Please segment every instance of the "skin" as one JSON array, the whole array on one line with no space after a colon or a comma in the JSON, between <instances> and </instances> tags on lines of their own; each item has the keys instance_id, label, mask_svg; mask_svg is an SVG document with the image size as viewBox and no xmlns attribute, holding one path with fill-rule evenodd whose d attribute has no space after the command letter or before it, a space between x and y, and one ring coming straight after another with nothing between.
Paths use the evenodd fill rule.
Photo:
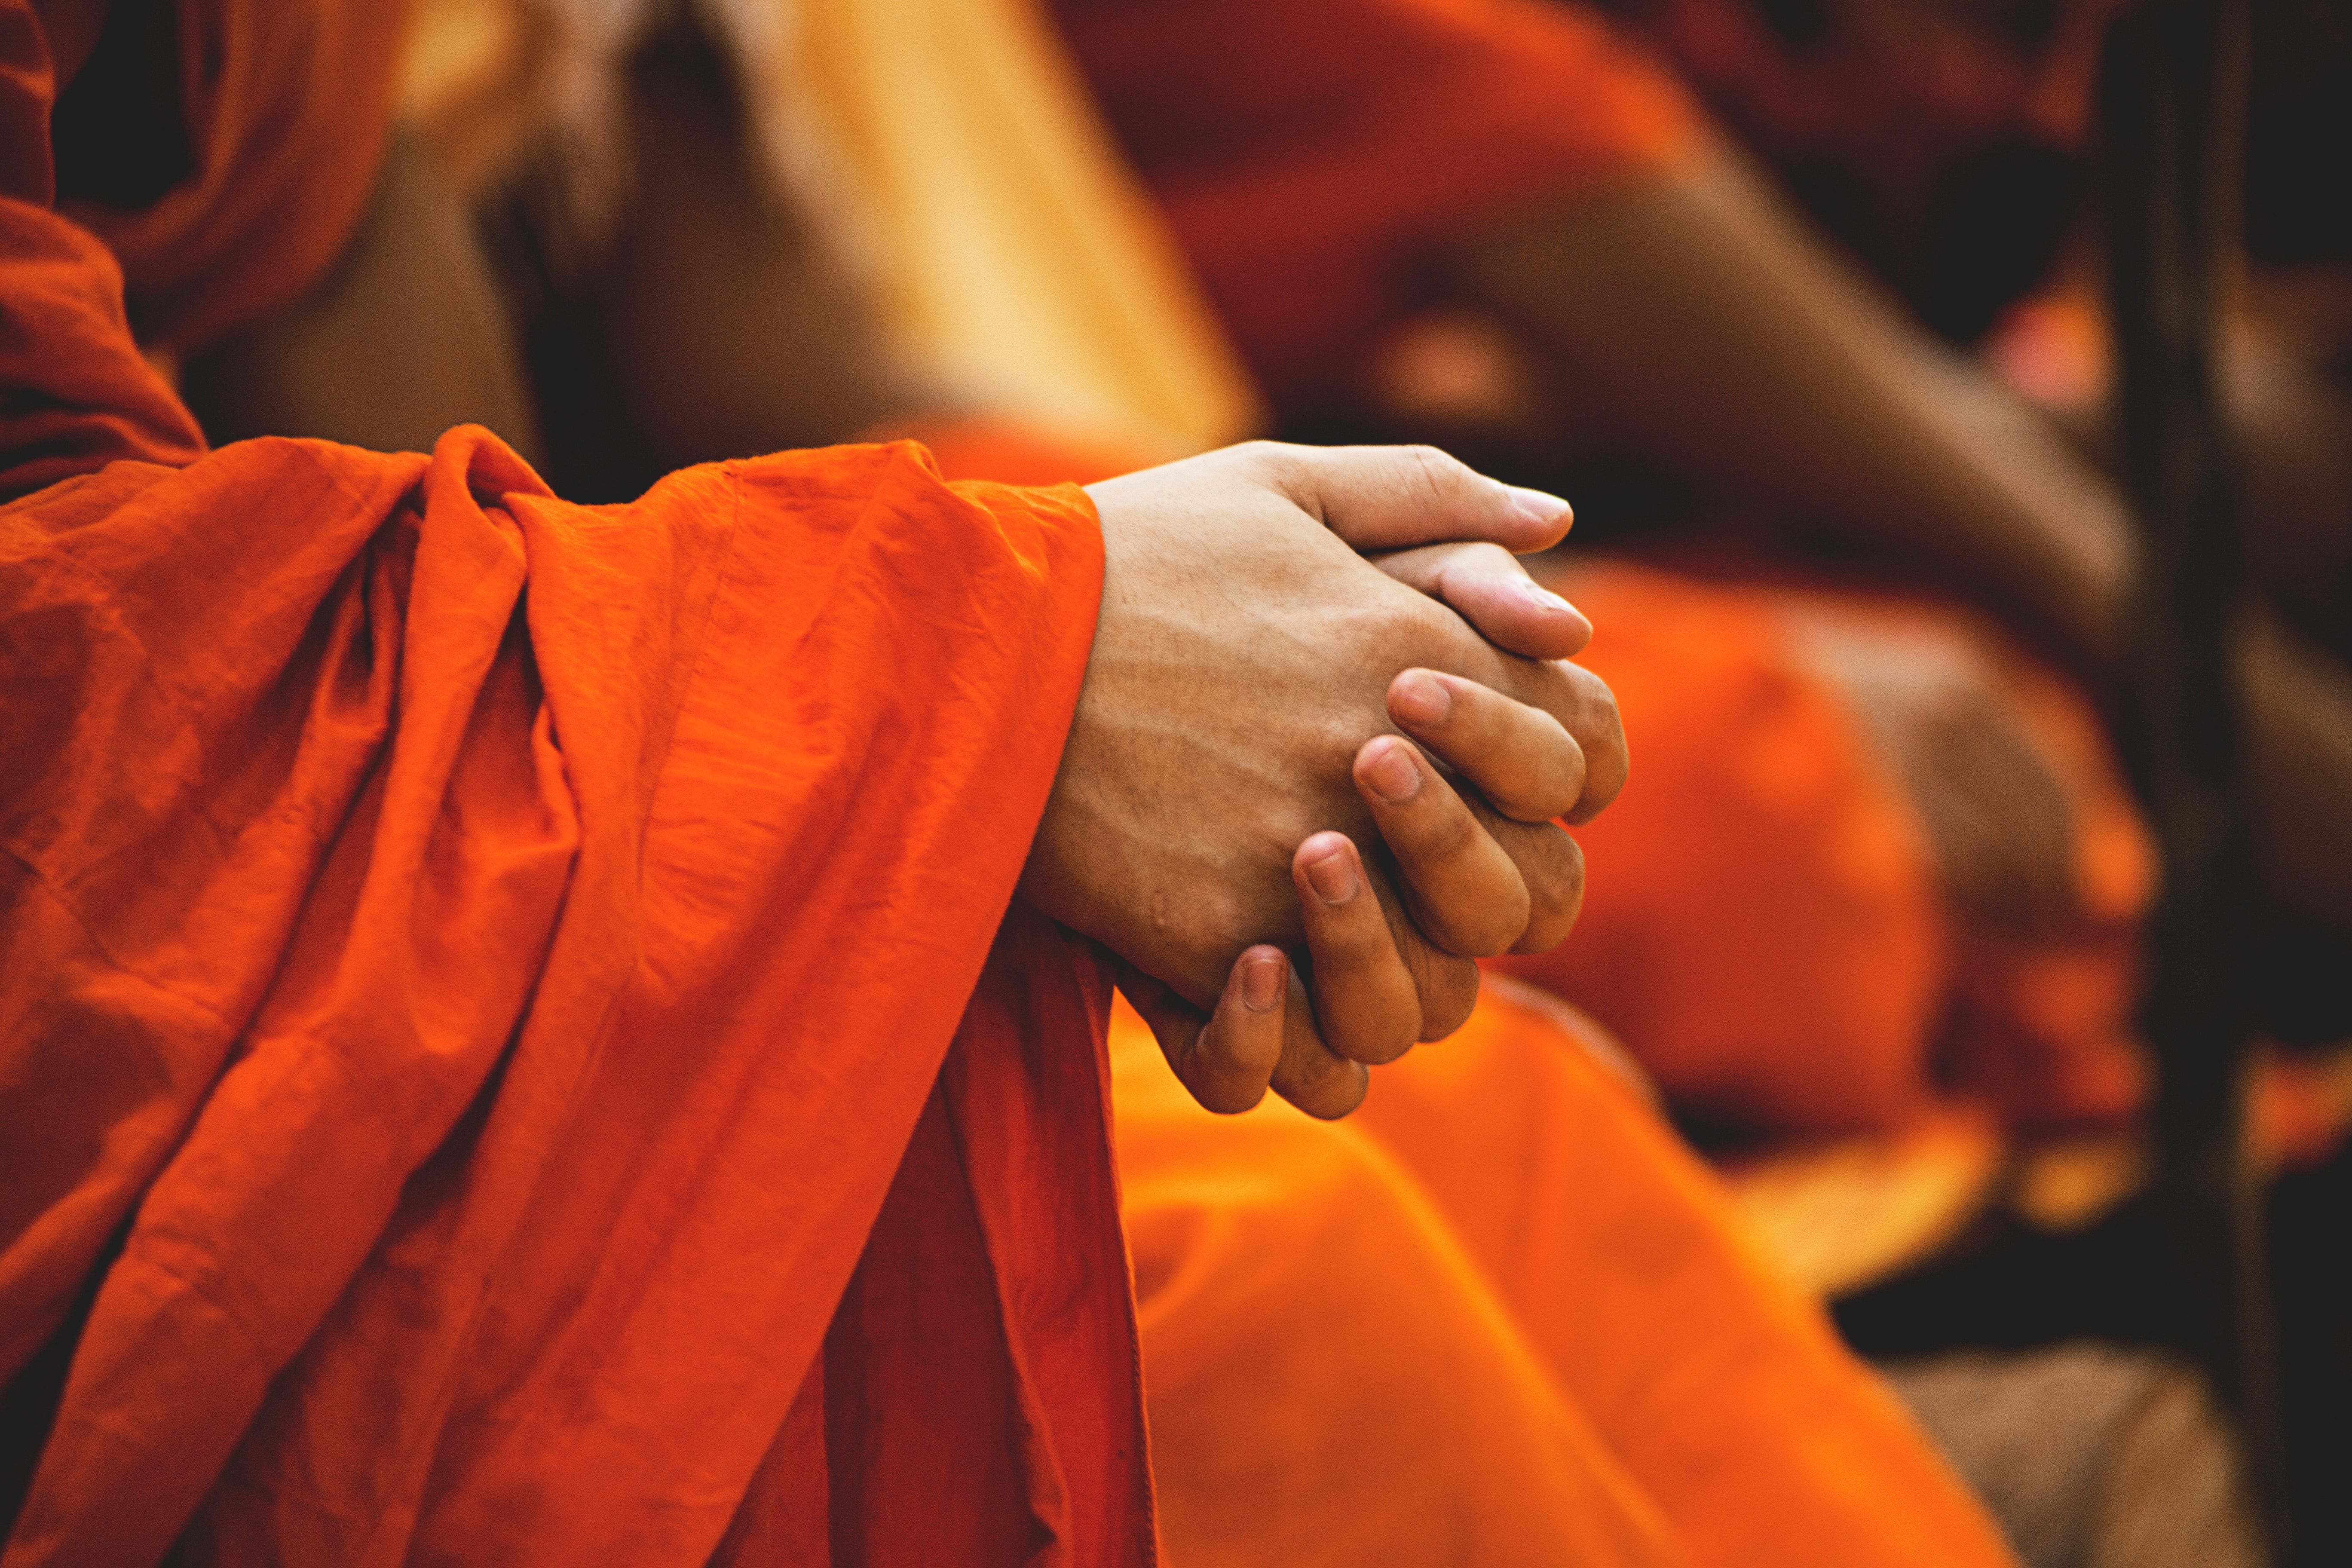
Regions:
<instances>
[{"instance_id":1,"label":"skin","mask_svg":"<svg viewBox=\"0 0 2352 1568\"><path fill-rule=\"evenodd\" d=\"M1508 551L1544 549L1566 530L1566 504L1500 485L1428 448L1306 449L1257 442L1090 487L1103 521L1107 562L1101 619L1062 766L1021 886L1037 908L1120 955L1134 995L1180 1073L1212 1110L1244 1110L1270 1087L1312 1114L1344 1115L1365 1093L1365 1068L1460 1026L1475 1001L1475 956L1549 947L1565 935L1582 897L1581 857L1554 818L1584 821L1613 797L1627 774L1624 740L1613 700L1595 677L1560 661L1591 635L1584 616L1531 583ZM1274 985L1269 952L1305 950L1304 972ZM1281 1003L1255 1009L1232 998L1254 984Z\"/></svg>"}]
</instances>

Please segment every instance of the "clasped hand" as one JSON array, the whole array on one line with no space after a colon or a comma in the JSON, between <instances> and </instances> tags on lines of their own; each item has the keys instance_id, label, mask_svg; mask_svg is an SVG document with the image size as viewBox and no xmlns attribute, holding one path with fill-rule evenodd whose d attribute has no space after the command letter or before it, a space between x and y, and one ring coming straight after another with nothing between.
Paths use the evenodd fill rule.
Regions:
<instances>
[{"instance_id":1,"label":"clasped hand","mask_svg":"<svg viewBox=\"0 0 2352 1568\"><path fill-rule=\"evenodd\" d=\"M1565 662L1591 635L1582 616L1528 579L1513 555L1556 543L1570 521L1565 502L1496 482L1429 448L1308 448L1255 442L1092 486L1107 550L1102 612L1064 759L1023 880L1024 894L1045 912L1100 942L1122 961L1121 982L1192 1092L1213 1110L1246 1110L1269 1088L1317 1116L1343 1116L1363 1099L1367 1068L1459 1027L1475 1001L1477 955L1547 949L1566 935L1583 896L1581 856L1554 818L1584 821L1612 799L1626 773L1625 744L1613 700L1598 679Z\"/></svg>"}]
</instances>

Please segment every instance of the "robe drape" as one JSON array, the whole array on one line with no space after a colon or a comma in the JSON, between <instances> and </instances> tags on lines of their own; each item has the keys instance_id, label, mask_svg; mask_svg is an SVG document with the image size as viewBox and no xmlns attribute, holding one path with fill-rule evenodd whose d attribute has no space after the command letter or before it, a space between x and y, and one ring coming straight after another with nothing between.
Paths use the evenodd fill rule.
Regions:
<instances>
[{"instance_id":1,"label":"robe drape","mask_svg":"<svg viewBox=\"0 0 2352 1568\"><path fill-rule=\"evenodd\" d=\"M112 255L49 205L45 42L26 0L0 2L0 1381L41 1442L10 1453L5 1563L498 1561L696 1564L784 1542L845 1563L1148 1562L1152 1542L1130 1302L1110 1164L1099 1028L1108 993L1093 951L1011 902L1082 679L1100 585L1101 541L1082 491L949 484L912 445L837 448L686 470L625 507L569 506L486 431L452 430L430 458L272 439L211 451L128 333Z\"/></svg>"}]
</instances>

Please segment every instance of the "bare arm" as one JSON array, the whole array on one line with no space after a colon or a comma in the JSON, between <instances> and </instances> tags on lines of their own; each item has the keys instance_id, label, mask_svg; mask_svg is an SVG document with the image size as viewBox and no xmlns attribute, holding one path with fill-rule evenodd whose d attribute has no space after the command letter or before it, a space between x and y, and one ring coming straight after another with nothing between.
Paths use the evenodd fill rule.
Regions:
<instances>
[{"instance_id":1,"label":"bare arm","mask_svg":"<svg viewBox=\"0 0 2352 1568\"><path fill-rule=\"evenodd\" d=\"M2132 570L2133 530L2122 497L2018 398L1905 320L1897 309L1811 240L1766 183L1725 150L1711 149L1663 176L1607 197L1553 211L1464 244L1454 257L1461 288L1538 351L1584 416L1623 448L1674 466L1763 509L1793 532L1889 552L2004 617L2061 655L2104 696L2114 689L2119 612ZM2260 616L2241 644L2239 669L2263 876L2274 899L2352 941L2352 677Z\"/></svg>"},{"instance_id":2,"label":"bare arm","mask_svg":"<svg viewBox=\"0 0 2352 1568\"><path fill-rule=\"evenodd\" d=\"M1713 148L1655 180L1539 216L1461 247L1454 258L1463 288L1538 348L1572 398L1621 445L1761 503L1793 526L1901 555L1969 592L2090 669L2104 667L2113 652L2113 610L2128 570L2130 527L2120 498L2021 402L1903 319L1896 308L1811 239L1765 182L1728 152Z\"/></svg>"}]
</instances>

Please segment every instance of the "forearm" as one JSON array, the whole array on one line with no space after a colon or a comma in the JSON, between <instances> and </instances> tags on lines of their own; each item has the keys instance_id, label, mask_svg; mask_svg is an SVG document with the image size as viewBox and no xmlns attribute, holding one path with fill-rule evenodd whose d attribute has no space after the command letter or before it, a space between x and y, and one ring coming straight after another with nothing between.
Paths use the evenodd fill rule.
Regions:
<instances>
[{"instance_id":1,"label":"forearm","mask_svg":"<svg viewBox=\"0 0 2352 1568\"><path fill-rule=\"evenodd\" d=\"M2129 523L2120 498L2021 402L1919 331L1801 231L1759 179L1721 150L1709 150L1653 182L1546 215L1465 246L1456 256L1462 287L1535 342L1570 393L1622 447L1752 497L1788 525L1896 554L1997 609L2093 671L2113 658L2115 612L2128 574Z\"/></svg>"}]
</instances>

